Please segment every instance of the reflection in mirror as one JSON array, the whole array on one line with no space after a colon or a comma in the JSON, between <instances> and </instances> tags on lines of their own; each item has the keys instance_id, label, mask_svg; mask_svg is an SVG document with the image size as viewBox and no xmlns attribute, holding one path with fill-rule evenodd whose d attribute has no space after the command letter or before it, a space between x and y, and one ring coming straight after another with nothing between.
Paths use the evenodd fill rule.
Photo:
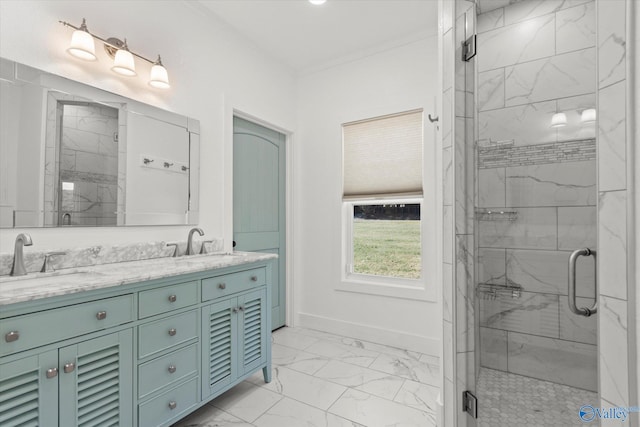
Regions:
<instances>
[{"instance_id":1,"label":"reflection in mirror","mask_svg":"<svg viewBox=\"0 0 640 427\"><path fill-rule=\"evenodd\" d=\"M57 196L56 225L83 225L96 225L113 226L117 224L118 136L118 109L102 106L95 103L80 103L57 101L60 120L59 146L59 171L56 188Z\"/></svg>"},{"instance_id":2,"label":"reflection in mirror","mask_svg":"<svg viewBox=\"0 0 640 427\"><path fill-rule=\"evenodd\" d=\"M0 58L0 220L0 227L43 227L149 225L194 224L198 222L199 128L198 121Z\"/></svg>"}]
</instances>

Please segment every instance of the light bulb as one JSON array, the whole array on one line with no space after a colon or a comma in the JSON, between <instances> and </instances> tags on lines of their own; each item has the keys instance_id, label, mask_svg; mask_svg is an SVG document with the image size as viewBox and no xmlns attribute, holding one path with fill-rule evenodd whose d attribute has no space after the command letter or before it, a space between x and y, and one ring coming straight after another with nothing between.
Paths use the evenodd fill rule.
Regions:
<instances>
[{"instance_id":1,"label":"light bulb","mask_svg":"<svg viewBox=\"0 0 640 427\"><path fill-rule=\"evenodd\" d=\"M596 121L596 110L592 108L584 110L581 114L581 122L584 123L592 123Z\"/></svg>"},{"instance_id":2,"label":"light bulb","mask_svg":"<svg viewBox=\"0 0 640 427\"><path fill-rule=\"evenodd\" d=\"M152 67L150 72L150 76L149 85L156 88L166 89L170 88L170 86L168 78L168 74L166 69L162 63L159 55L156 62Z\"/></svg>"},{"instance_id":3,"label":"light bulb","mask_svg":"<svg viewBox=\"0 0 640 427\"><path fill-rule=\"evenodd\" d=\"M125 39L123 47L116 52L114 60L114 64L112 68L111 67L112 71L125 76L136 76L135 65L133 55L129 52L127 44Z\"/></svg>"},{"instance_id":4,"label":"light bulb","mask_svg":"<svg viewBox=\"0 0 640 427\"><path fill-rule=\"evenodd\" d=\"M566 126L567 124L567 118L565 113L557 113L552 116L552 117L550 126L554 128Z\"/></svg>"},{"instance_id":5,"label":"light bulb","mask_svg":"<svg viewBox=\"0 0 640 427\"><path fill-rule=\"evenodd\" d=\"M90 61L96 60L94 39L92 35L88 32L85 19L83 17L83 21L81 27L73 32L71 42L67 52L73 56L83 60Z\"/></svg>"}]
</instances>

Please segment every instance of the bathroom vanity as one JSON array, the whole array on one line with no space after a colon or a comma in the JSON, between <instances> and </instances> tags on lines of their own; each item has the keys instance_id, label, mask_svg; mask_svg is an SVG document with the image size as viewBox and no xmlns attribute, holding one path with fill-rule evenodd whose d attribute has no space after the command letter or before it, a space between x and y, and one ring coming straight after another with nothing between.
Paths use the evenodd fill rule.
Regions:
<instances>
[{"instance_id":1,"label":"bathroom vanity","mask_svg":"<svg viewBox=\"0 0 640 427\"><path fill-rule=\"evenodd\" d=\"M0 426L32 425L45 426L169 426L262 368L265 382L270 382L271 368L270 311L272 254L235 253L230 255L199 255L177 258L163 258L101 265L42 274L34 273L23 277L0 280Z\"/></svg>"}]
</instances>

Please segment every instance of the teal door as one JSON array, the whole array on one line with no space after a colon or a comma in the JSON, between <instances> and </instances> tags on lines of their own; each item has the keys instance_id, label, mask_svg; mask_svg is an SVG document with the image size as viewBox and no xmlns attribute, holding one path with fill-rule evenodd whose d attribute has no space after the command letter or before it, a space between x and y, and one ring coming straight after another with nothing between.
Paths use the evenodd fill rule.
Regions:
<instances>
[{"instance_id":1,"label":"teal door","mask_svg":"<svg viewBox=\"0 0 640 427\"><path fill-rule=\"evenodd\" d=\"M234 239L235 249L241 251L253 251L279 254L275 262L273 270L272 307L272 330L285 325L285 218L285 135L240 118L234 116L233 163L234 194L233 207Z\"/></svg>"}]
</instances>

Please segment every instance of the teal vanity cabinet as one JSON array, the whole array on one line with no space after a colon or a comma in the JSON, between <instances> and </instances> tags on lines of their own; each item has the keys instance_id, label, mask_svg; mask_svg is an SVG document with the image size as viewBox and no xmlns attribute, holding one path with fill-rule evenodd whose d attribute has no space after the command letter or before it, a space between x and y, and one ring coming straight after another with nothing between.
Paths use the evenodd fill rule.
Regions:
<instances>
[{"instance_id":1,"label":"teal vanity cabinet","mask_svg":"<svg viewBox=\"0 0 640 427\"><path fill-rule=\"evenodd\" d=\"M260 369L266 381L270 381L271 364L270 315L271 261L247 261L208 270L161 276L155 279L38 299L0 306L0 426L72 427L77 426L164 427L171 425Z\"/></svg>"},{"instance_id":2,"label":"teal vanity cabinet","mask_svg":"<svg viewBox=\"0 0 640 427\"><path fill-rule=\"evenodd\" d=\"M202 281L202 301L214 301L202 308L203 347L202 358L203 382L202 387L203 399L209 399L216 396L253 373L257 368L262 367L265 381L269 383L271 372L271 343L269 329L271 324L270 307L267 302L267 272L265 266L230 274L207 278Z\"/></svg>"},{"instance_id":3,"label":"teal vanity cabinet","mask_svg":"<svg viewBox=\"0 0 640 427\"><path fill-rule=\"evenodd\" d=\"M138 326L138 427L154 427L173 422L190 412L200 403L199 384L199 319L198 300L199 281L194 280L139 292L139 317L146 320Z\"/></svg>"},{"instance_id":4,"label":"teal vanity cabinet","mask_svg":"<svg viewBox=\"0 0 640 427\"><path fill-rule=\"evenodd\" d=\"M88 302L30 313L1 320L0 325L3 337L0 352L4 356L0 360L0 423L3 427L16 426L48 426L129 425L133 418L132 374L132 328L106 333L103 329L116 327L134 320L133 296L129 295Z\"/></svg>"}]
</instances>

